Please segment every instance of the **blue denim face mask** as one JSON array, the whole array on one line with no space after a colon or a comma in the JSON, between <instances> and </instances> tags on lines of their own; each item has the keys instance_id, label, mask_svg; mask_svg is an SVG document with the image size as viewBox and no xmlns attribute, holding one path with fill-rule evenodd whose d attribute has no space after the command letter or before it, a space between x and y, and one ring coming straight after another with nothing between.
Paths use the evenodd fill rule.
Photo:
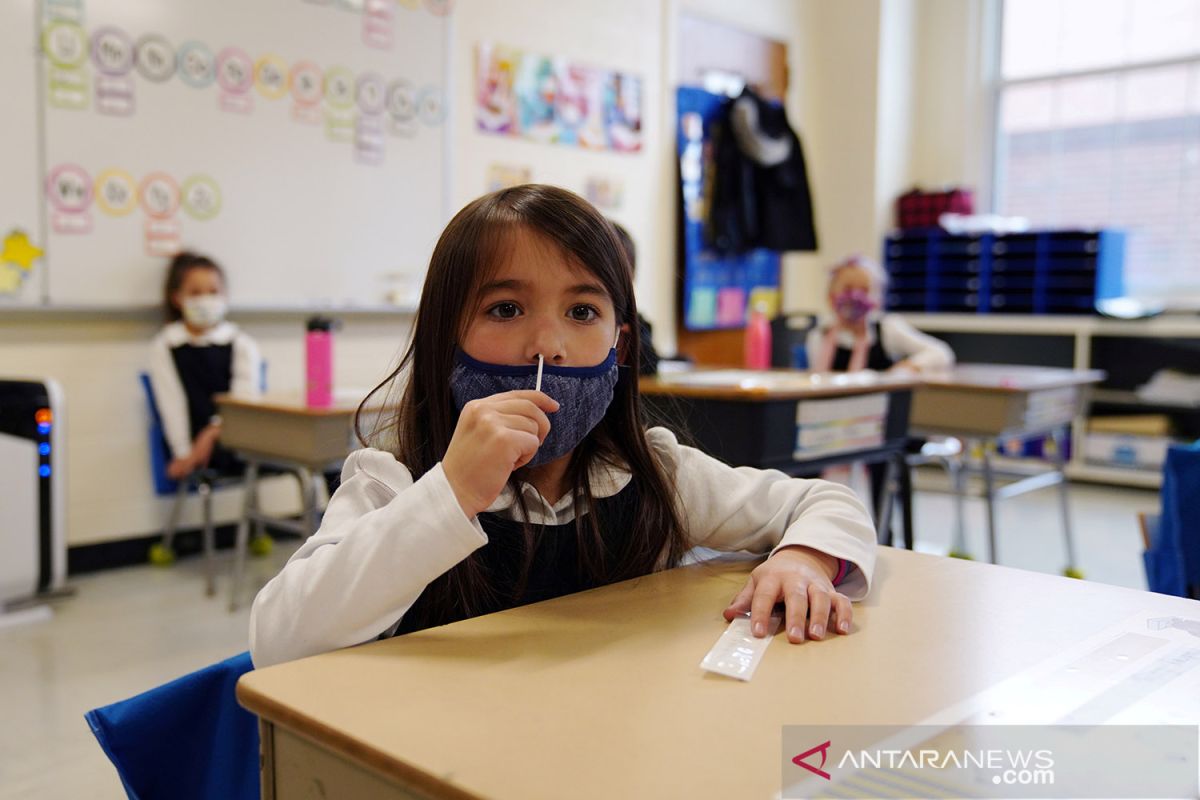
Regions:
<instances>
[{"instance_id":1,"label":"blue denim face mask","mask_svg":"<svg viewBox=\"0 0 1200 800\"><path fill-rule=\"evenodd\" d=\"M547 414L552 428L533 458L526 466L531 467L546 463L566 454L579 444L603 417L611 402L618 377L617 353L614 346L602 363L591 367L561 367L547 364L543 366L542 391L560 404L559 411ZM538 365L500 365L477 361L458 348L455 354L455 364L450 377L450 386L456 407L460 412L467 402L507 391L535 389Z\"/></svg>"}]
</instances>

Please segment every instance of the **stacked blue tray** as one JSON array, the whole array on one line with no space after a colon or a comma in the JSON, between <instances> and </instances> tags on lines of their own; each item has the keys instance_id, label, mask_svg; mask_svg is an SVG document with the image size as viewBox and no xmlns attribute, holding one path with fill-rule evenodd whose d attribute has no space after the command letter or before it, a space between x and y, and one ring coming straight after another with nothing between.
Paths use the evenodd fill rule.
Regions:
<instances>
[{"instance_id":1,"label":"stacked blue tray","mask_svg":"<svg viewBox=\"0 0 1200 800\"><path fill-rule=\"evenodd\" d=\"M937 228L894 233L884 241L884 264L890 278L885 301L889 309L903 311L977 313L1072 314L1094 313L1097 300L1123 295L1124 232L1113 230L1068 230L1002 234L953 235Z\"/></svg>"}]
</instances>

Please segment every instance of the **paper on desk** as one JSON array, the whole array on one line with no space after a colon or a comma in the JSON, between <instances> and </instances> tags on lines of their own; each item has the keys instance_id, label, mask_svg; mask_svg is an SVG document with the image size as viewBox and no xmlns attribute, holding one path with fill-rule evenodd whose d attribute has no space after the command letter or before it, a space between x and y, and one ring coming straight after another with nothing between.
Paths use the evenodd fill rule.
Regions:
<instances>
[{"instance_id":1,"label":"paper on desk","mask_svg":"<svg viewBox=\"0 0 1200 800\"><path fill-rule=\"evenodd\" d=\"M1048 659L927 719L923 724L1033 724L1100 725L1117 724L1200 725L1200 618L1140 614L1118 623Z\"/></svg>"},{"instance_id":2,"label":"paper on desk","mask_svg":"<svg viewBox=\"0 0 1200 800\"><path fill-rule=\"evenodd\" d=\"M1139 614L1115 624L1020 673L873 744L873 748L893 751L962 749L971 726L1116 726L1200 726L1200 618ZM862 782L853 774L840 783L845 797L861 796ZM903 785L886 789L871 785L875 797L911 797ZM961 796L960 787L928 785L926 796ZM798 796L796 786L788 786L779 796Z\"/></svg>"},{"instance_id":3,"label":"paper on desk","mask_svg":"<svg viewBox=\"0 0 1200 800\"><path fill-rule=\"evenodd\" d=\"M782 618L778 616L769 617L767 636L758 638L752 635L749 616L739 616L732 621L700 664L702 669L745 681L750 681L764 653L780 626Z\"/></svg>"},{"instance_id":4,"label":"paper on desk","mask_svg":"<svg viewBox=\"0 0 1200 800\"><path fill-rule=\"evenodd\" d=\"M667 373L658 375L660 383L678 386L712 388L737 388L745 390L761 390L774 391L803 390L826 387L850 387L873 386L883 381L878 373L867 371L851 373L821 373L790 371L765 371L734 369L717 369Z\"/></svg>"}]
</instances>

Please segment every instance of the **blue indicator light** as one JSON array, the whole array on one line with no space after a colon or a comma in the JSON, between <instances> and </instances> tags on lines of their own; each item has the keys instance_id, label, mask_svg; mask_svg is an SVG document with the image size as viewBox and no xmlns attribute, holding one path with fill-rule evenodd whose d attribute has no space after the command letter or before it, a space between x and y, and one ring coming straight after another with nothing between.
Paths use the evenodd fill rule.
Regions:
<instances>
[{"instance_id":1,"label":"blue indicator light","mask_svg":"<svg viewBox=\"0 0 1200 800\"><path fill-rule=\"evenodd\" d=\"M43 435L49 433L51 429L50 423L39 423L37 426L38 433Z\"/></svg>"},{"instance_id":2,"label":"blue indicator light","mask_svg":"<svg viewBox=\"0 0 1200 800\"><path fill-rule=\"evenodd\" d=\"M49 465L41 465L39 468L39 475L44 478L49 477L51 473L51 469Z\"/></svg>"},{"instance_id":3,"label":"blue indicator light","mask_svg":"<svg viewBox=\"0 0 1200 800\"><path fill-rule=\"evenodd\" d=\"M39 454L43 456L49 456L51 449L49 442L41 442L38 447Z\"/></svg>"}]
</instances>

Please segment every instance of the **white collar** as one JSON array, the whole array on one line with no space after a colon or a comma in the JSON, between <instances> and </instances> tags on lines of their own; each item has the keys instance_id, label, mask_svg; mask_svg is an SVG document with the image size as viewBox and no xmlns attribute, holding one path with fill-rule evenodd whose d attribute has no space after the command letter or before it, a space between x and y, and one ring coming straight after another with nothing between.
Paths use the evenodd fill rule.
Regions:
<instances>
[{"instance_id":1,"label":"white collar","mask_svg":"<svg viewBox=\"0 0 1200 800\"><path fill-rule=\"evenodd\" d=\"M553 525L566 524L574 519L575 515L573 491L569 491L552 505L545 500L535 487L527 482L521 482L519 487L529 512L530 524ZM625 468L615 467L603 462L598 461L590 468L589 481L593 497L600 500L615 495L627 486L633 475ZM496 499L485 511L516 519L521 510L514 490L507 484Z\"/></svg>"},{"instance_id":2,"label":"white collar","mask_svg":"<svg viewBox=\"0 0 1200 800\"><path fill-rule=\"evenodd\" d=\"M875 338L876 323L881 325L882 313L877 310L869 313L867 317L866 334L866 341L873 345ZM843 328L838 330L835 339L840 346L852 348L855 342L855 338L853 334ZM836 323L836 317L827 314L822 320L819 329L824 333L828 332Z\"/></svg>"},{"instance_id":3,"label":"white collar","mask_svg":"<svg viewBox=\"0 0 1200 800\"><path fill-rule=\"evenodd\" d=\"M176 347L187 344L198 346L223 345L231 343L238 333L238 327L229 321L222 321L215 326L196 335L191 332L183 321L178 320L168 324L164 330L164 336L169 347Z\"/></svg>"}]
</instances>

